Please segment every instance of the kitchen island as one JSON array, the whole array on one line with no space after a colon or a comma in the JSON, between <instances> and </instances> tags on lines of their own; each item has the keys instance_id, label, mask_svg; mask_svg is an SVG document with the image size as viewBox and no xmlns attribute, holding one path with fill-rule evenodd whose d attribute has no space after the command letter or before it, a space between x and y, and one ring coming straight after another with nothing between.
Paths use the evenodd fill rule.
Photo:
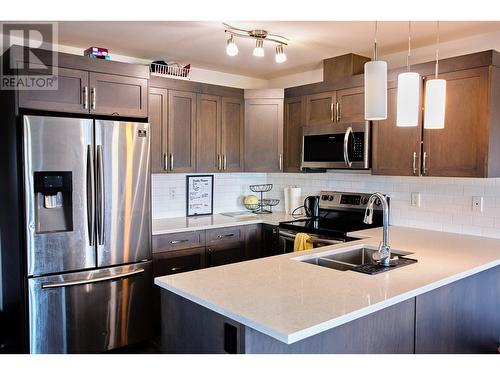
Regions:
<instances>
[{"instance_id":1,"label":"kitchen island","mask_svg":"<svg viewBox=\"0 0 500 375\"><path fill-rule=\"evenodd\" d=\"M316 253L339 252L361 245L376 246L380 241L381 229L373 229L349 234L362 239L350 243L324 247L293 254L287 254L174 275L156 278L155 283L162 288L162 350L167 353L451 353L496 352L500 338L500 239L489 238L391 226L391 245L394 250L409 251L417 263L375 275L368 275L351 271L340 271L302 262L294 258Z\"/></svg>"}]
</instances>

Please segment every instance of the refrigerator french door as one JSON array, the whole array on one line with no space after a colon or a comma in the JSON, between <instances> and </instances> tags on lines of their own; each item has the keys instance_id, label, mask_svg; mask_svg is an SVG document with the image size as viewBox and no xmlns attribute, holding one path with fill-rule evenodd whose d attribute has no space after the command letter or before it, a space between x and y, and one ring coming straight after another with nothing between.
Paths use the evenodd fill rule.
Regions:
<instances>
[{"instance_id":1,"label":"refrigerator french door","mask_svg":"<svg viewBox=\"0 0 500 375\"><path fill-rule=\"evenodd\" d=\"M30 353L79 353L100 352L143 340L151 335L149 312L152 285L150 229L149 124L142 123L54 117L24 116L23 133L28 294Z\"/></svg>"}]
</instances>

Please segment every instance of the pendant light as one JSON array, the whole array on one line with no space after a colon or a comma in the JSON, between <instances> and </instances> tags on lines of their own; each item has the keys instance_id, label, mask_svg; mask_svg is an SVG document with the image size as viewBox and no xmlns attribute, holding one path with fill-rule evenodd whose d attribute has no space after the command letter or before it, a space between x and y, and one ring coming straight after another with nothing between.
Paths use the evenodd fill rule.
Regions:
<instances>
[{"instance_id":1,"label":"pendant light","mask_svg":"<svg viewBox=\"0 0 500 375\"><path fill-rule=\"evenodd\" d=\"M237 46L233 39L233 35L232 34L228 40L227 39L226 51L227 55L231 56L232 57L237 55L239 51Z\"/></svg>"},{"instance_id":2,"label":"pendant light","mask_svg":"<svg viewBox=\"0 0 500 375\"><path fill-rule=\"evenodd\" d=\"M263 41L262 39L257 39L256 41L256 45L253 51L253 56L259 57L263 57L264 56Z\"/></svg>"},{"instance_id":3,"label":"pendant light","mask_svg":"<svg viewBox=\"0 0 500 375\"><path fill-rule=\"evenodd\" d=\"M374 52L374 60L364 64L364 79L365 115L365 120L383 120L387 118L387 63L384 61L377 61L377 29L378 25L375 21Z\"/></svg>"},{"instance_id":4,"label":"pendant light","mask_svg":"<svg viewBox=\"0 0 500 375\"><path fill-rule=\"evenodd\" d=\"M282 63L286 61L287 59L287 57L283 49L283 45L280 44L276 46L276 50L275 59L276 63Z\"/></svg>"},{"instance_id":5,"label":"pendant light","mask_svg":"<svg viewBox=\"0 0 500 375\"><path fill-rule=\"evenodd\" d=\"M418 125L420 101L420 76L418 73L410 71L411 41L411 20L408 23L408 42L407 65L407 72L398 75L397 102L397 116L396 125L399 127L413 127Z\"/></svg>"},{"instance_id":6,"label":"pendant light","mask_svg":"<svg viewBox=\"0 0 500 375\"><path fill-rule=\"evenodd\" d=\"M424 122L424 129L443 129L445 121L446 86L446 81L443 79L438 79L439 61L439 21L437 21L437 30L436 53L435 78L427 81L425 88L425 99Z\"/></svg>"}]
</instances>

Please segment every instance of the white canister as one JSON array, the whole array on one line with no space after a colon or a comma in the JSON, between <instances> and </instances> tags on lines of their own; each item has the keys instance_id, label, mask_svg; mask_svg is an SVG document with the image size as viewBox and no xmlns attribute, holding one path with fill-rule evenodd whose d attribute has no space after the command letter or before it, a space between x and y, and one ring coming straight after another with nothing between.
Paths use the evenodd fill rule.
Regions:
<instances>
[{"instance_id":1,"label":"white canister","mask_svg":"<svg viewBox=\"0 0 500 375\"><path fill-rule=\"evenodd\" d=\"M285 212L291 215L294 210L302 205L301 192L301 188L293 186L289 186L284 189ZM302 214L302 209L295 211L295 214Z\"/></svg>"}]
</instances>

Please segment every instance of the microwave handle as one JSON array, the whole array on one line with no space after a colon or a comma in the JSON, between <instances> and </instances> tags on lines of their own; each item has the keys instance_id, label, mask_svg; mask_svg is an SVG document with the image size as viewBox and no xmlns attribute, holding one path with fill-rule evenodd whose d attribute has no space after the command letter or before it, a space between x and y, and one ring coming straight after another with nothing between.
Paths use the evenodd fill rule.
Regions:
<instances>
[{"instance_id":1,"label":"microwave handle","mask_svg":"<svg viewBox=\"0 0 500 375\"><path fill-rule=\"evenodd\" d=\"M344 143L343 147L344 147L343 151L344 160L347 167L350 168L352 167L352 163L349 159L348 150L348 145L349 137L352 133L353 132L352 127L349 126L346 130L344 137Z\"/></svg>"}]
</instances>

